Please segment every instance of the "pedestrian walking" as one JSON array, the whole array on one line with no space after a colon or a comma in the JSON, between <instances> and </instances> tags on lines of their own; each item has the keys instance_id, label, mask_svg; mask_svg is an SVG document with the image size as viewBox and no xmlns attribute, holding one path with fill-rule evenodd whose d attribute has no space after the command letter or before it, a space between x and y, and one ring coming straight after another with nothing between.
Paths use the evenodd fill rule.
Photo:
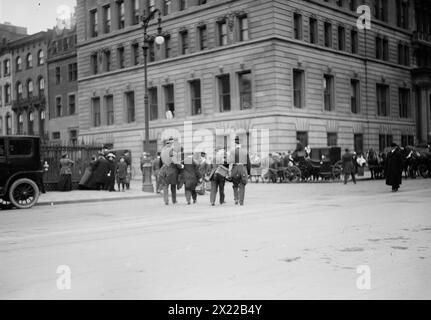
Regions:
<instances>
[{"instance_id":1,"label":"pedestrian walking","mask_svg":"<svg viewBox=\"0 0 431 320\"><path fill-rule=\"evenodd\" d=\"M230 167L230 172L229 176L232 181L233 185L234 196L235 204L238 205L238 203L242 206L244 205L245 193L245 187L248 181L248 176L251 170L251 165L249 155L247 151L240 146L240 140L238 136L235 139L235 150L231 154L229 163Z\"/></svg>"},{"instance_id":2,"label":"pedestrian walking","mask_svg":"<svg viewBox=\"0 0 431 320\"><path fill-rule=\"evenodd\" d=\"M176 196L179 172L183 167L179 158L178 153L179 152L178 148L174 148L174 140L171 136L167 142L165 147L162 149L161 154L162 167L161 168L159 174L161 186L163 190L163 196L165 204L169 206L169 188L171 191L172 203L175 204L177 203Z\"/></svg>"},{"instance_id":3,"label":"pedestrian walking","mask_svg":"<svg viewBox=\"0 0 431 320\"><path fill-rule=\"evenodd\" d=\"M58 187L59 191L63 192L67 192L72 190L72 167L74 163L75 162L68 158L68 156L67 152L64 152L61 157L60 162L60 178L58 183Z\"/></svg>"},{"instance_id":4,"label":"pedestrian walking","mask_svg":"<svg viewBox=\"0 0 431 320\"><path fill-rule=\"evenodd\" d=\"M226 179L229 173L229 166L226 157L226 153L224 149L220 149L216 154L216 157L214 167L211 171L209 178L211 185L210 198L210 202L212 206L216 206L215 205L217 194L219 191L219 202L222 206L225 202L225 193L224 191Z\"/></svg>"},{"instance_id":5,"label":"pedestrian walking","mask_svg":"<svg viewBox=\"0 0 431 320\"><path fill-rule=\"evenodd\" d=\"M353 154L346 147L344 155L342 157L342 165L344 177L344 184L347 184L349 177L350 175L355 185L356 184L355 169L355 165L353 161Z\"/></svg>"},{"instance_id":6,"label":"pedestrian walking","mask_svg":"<svg viewBox=\"0 0 431 320\"><path fill-rule=\"evenodd\" d=\"M128 170L128 166L126 162L124 157L121 157L119 162L117 166L116 173L117 182L118 190L124 192L126 187L127 178Z\"/></svg>"},{"instance_id":7,"label":"pedestrian walking","mask_svg":"<svg viewBox=\"0 0 431 320\"><path fill-rule=\"evenodd\" d=\"M188 155L184 160L184 168L181 177L182 177L185 189L185 194L186 200L188 205L190 205L192 199L194 204L197 202L197 195L196 188L198 184L202 179L199 169L199 165L193 157L193 155Z\"/></svg>"},{"instance_id":8,"label":"pedestrian walking","mask_svg":"<svg viewBox=\"0 0 431 320\"><path fill-rule=\"evenodd\" d=\"M108 168L109 170L106 177L104 190L107 191L111 192L115 191L115 177L116 169L115 156L112 152L107 155L108 164Z\"/></svg>"},{"instance_id":9,"label":"pedestrian walking","mask_svg":"<svg viewBox=\"0 0 431 320\"><path fill-rule=\"evenodd\" d=\"M156 193L160 193L160 185L159 174L161 166L161 154L159 151L157 154L157 157L152 161L153 173L154 176L156 181Z\"/></svg>"},{"instance_id":10,"label":"pedestrian walking","mask_svg":"<svg viewBox=\"0 0 431 320\"><path fill-rule=\"evenodd\" d=\"M402 156L399 148L397 144L393 143L391 145L391 151L387 155L385 165L385 170L386 184L392 187L392 192L397 192L400 187L402 183Z\"/></svg>"}]
</instances>

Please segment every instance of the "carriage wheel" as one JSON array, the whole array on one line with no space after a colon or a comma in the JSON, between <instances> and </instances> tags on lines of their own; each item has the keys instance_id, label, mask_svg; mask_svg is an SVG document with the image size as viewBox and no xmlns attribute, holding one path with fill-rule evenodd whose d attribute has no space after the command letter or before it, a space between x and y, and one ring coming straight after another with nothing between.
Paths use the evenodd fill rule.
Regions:
<instances>
[{"instance_id":1,"label":"carriage wheel","mask_svg":"<svg viewBox=\"0 0 431 320\"><path fill-rule=\"evenodd\" d=\"M418 170L420 174L423 178L427 178L429 173L428 169L426 165L421 164L421 165L418 166Z\"/></svg>"},{"instance_id":2,"label":"carriage wheel","mask_svg":"<svg viewBox=\"0 0 431 320\"><path fill-rule=\"evenodd\" d=\"M285 181L290 182L299 182L301 179L301 171L298 167L294 166L287 168L285 172L284 173L285 176L284 177Z\"/></svg>"},{"instance_id":3,"label":"carriage wheel","mask_svg":"<svg viewBox=\"0 0 431 320\"><path fill-rule=\"evenodd\" d=\"M342 162L340 161L333 166L332 173L332 175L334 180L340 180L342 172Z\"/></svg>"},{"instance_id":4,"label":"carriage wheel","mask_svg":"<svg viewBox=\"0 0 431 320\"><path fill-rule=\"evenodd\" d=\"M28 209L32 207L37 203L40 193L39 189L37 185L34 181L29 179L24 178L18 180L13 183L10 189L9 194L9 198L14 206L20 209Z\"/></svg>"}]
</instances>

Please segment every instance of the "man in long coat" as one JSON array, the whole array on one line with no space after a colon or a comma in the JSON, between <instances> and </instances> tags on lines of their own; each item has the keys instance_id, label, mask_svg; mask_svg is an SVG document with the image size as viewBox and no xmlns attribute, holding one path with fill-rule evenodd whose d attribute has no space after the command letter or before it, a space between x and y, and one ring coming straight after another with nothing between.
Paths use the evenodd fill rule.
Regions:
<instances>
[{"instance_id":1,"label":"man in long coat","mask_svg":"<svg viewBox=\"0 0 431 320\"><path fill-rule=\"evenodd\" d=\"M356 184L355 171L355 166L353 162L353 154L348 150L350 149L345 149L345 153L342 157L342 164L344 176L344 184L347 184L349 176L351 176L354 183L355 184Z\"/></svg>"},{"instance_id":2,"label":"man in long coat","mask_svg":"<svg viewBox=\"0 0 431 320\"><path fill-rule=\"evenodd\" d=\"M107 179L107 175L109 172L109 161L107 160L102 152L98 153L98 158L94 165L94 168L92 176L90 180L89 187L90 189L103 190L105 186Z\"/></svg>"},{"instance_id":3,"label":"man in long coat","mask_svg":"<svg viewBox=\"0 0 431 320\"><path fill-rule=\"evenodd\" d=\"M160 180L163 191L164 201L166 205L169 205L169 186L170 186L173 205L177 203L176 198L176 193L179 175L180 170L184 167L181 163L180 152L174 146L174 139L170 138L167 142L166 146L162 149L161 154L161 160L162 166L159 173Z\"/></svg>"},{"instance_id":4,"label":"man in long coat","mask_svg":"<svg viewBox=\"0 0 431 320\"><path fill-rule=\"evenodd\" d=\"M234 196L235 204L238 205L238 203L242 206L244 205L245 193L245 187L248 181L248 177L250 174L251 168L251 164L249 155L246 149L243 149L240 144L239 137L235 137L235 150L233 151L229 160L230 168L230 173L229 175L231 179L233 184Z\"/></svg>"},{"instance_id":5,"label":"man in long coat","mask_svg":"<svg viewBox=\"0 0 431 320\"><path fill-rule=\"evenodd\" d=\"M399 188L402 183L402 156L399 147L395 143L391 143L391 151L387 155L385 166L385 170L386 182L387 185L392 186L392 191L397 192Z\"/></svg>"},{"instance_id":6,"label":"man in long coat","mask_svg":"<svg viewBox=\"0 0 431 320\"><path fill-rule=\"evenodd\" d=\"M196 188L202 176L199 170L199 165L196 160L194 160L192 155L190 155L184 159L184 169L181 176L185 187L185 195L188 206L191 204L191 199L195 204L197 201L197 195Z\"/></svg>"}]
</instances>

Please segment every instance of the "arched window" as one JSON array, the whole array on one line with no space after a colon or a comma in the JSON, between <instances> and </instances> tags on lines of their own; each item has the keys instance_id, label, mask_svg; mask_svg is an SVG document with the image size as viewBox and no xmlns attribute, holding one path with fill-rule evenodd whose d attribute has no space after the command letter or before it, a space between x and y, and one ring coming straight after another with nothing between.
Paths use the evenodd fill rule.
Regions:
<instances>
[{"instance_id":1,"label":"arched window","mask_svg":"<svg viewBox=\"0 0 431 320\"><path fill-rule=\"evenodd\" d=\"M38 65L40 66L44 64L44 54L43 50L39 50L38 55Z\"/></svg>"},{"instance_id":2,"label":"arched window","mask_svg":"<svg viewBox=\"0 0 431 320\"><path fill-rule=\"evenodd\" d=\"M32 55L30 52L27 56L27 67L26 65L27 69L34 67L33 66L33 62Z\"/></svg>"},{"instance_id":3,"label":"arched window","mask_svg":"<svg viewBox=\"0 0 431 320\"><path fill-rule=\"evenodd\" d=\"M16 90L17 98L18 100L22 99L23 88L22 83L18 81L16 85Z\"/></svg>"},{"instance_id":4,"label":"arched window","mask_svg":"<svg viewBox=\"0 0 431 320\"><path fill-rule=\"evenodd\" d=\"M22 61L21 57L17 57L16 62L16 69L17 71L21 71L22 69Z\"/></svg>"},{"instance_id":5,"label":"arched window","mask_svg":"<svg viewBox=\"0 0 431 320\"><path fill-rule=\"evenodd\" d=\"M33 82L30 78L30 80L28 80L27 85L28 93L28 97L34 96L33 95L33 91L34 89Z\"/></svg>"},{"instance_id":6,"label":"arched window","mask_svg":"<svg viewBox=\"0 0 431 320\"><path fill-rule=\"evenodd\" d=\"M45 87L45 82L43 77L40 77L38 81L39 96L43 96L44 95Z\"/></svg>"},{"instance_id":7,"label":"arched window","mask_svg":"<svg viewBox=\"0 0 431 320\"><path fill-rule=\"evenodd\" d=\"M11 100L11 88L10 84L6 83L8 84L5 84L4 89L5 104L9 104Z\"/></svg>"},{"instance_id":8,"label":"arched window","mask_svg":"<svg viewBox=\"0 0 431 320\"><path fill-rule=\"evenodd\" d=\"M17 134L23 135L21 134L23 134L24 124L23 114L21 113L20 112L17 116Z\"/></svg>"}]
</instances>

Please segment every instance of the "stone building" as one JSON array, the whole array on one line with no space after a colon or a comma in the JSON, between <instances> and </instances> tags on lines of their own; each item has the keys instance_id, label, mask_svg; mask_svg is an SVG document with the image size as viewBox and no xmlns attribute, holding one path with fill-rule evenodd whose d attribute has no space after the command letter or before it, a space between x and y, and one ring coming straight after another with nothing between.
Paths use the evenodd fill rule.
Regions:
<instances>
[{"instance_id":1,"label":"stone building","mask_svg":"<svg viewBox=\"0 0 431 320\"><path fill-rule=\"evenodd\" d=\"M35 34L26 36L8 43L8 47L11 57L11 66L13 81L11 85L12 105L14 129L12 133L17 134L39 135L45 139L47 138L47 126L46 128L48 87L46 86L47 74L46 58L47 56L47 47L51 31L45 32L44 31Z\"/></svg>"},{"instance_id":2,"label":"stone building","mask_svg":"<svg viewBox=\"0 0 431 320\"><path fill-rule=\"evenodd\" d=\"M0 24L0 134L12 134L13 130L13 113L11 109L12 97L12 70L11 65L12 57L8 49L8 42L27 35L27 31L26 28L15 26L7 23L5 24Z\"/></svg>"},{"instance_id":3,"label":"stone building","mask_svg":"<svg viewBox=\"0 0 431 320\"><path fill-rule=\"evenodd\" d=\"M55 28L49 43L47 64L48 66L48 80L49 96L48 103L49 107L48 118L48 124L50 140L61 142L64 144L76 144L78 141L78 119L77 96L78 85L77 80L78 76L76 38L76 26L71 29L60 28Z\"/></svg>"},{"instance_id":4,"label":"stone building","mask_svg":"<svg viewBox=\"0 0 431 320\"><path fill-rule=\"evenodd\" d=\"M297 139L313 147L332 145L352 148L361 153L369 148L382 149L393 141L408 145L426 140L426 133L417 131L417 120L429 124L430 120L419 115L429 109L428 104L418 107L416 83L412 80L412 71L418 69L418 60L412 43L413 31L417 28L414 1L364 0L371 10L371 29L359 30L357 7L364 1L320 0L263 1L241 0L129 1L77 0L79 82L78 91L80 139L113 145L117 149L130 149L137 155L143 151L144 129L144 103L143 30L139 23L139 15L155 8L161 11L164 44L158 46L153 39L157 34L157 18L150 26L148 69L149 81L150 135L153 154L169 135L178 135L180 139L190 140L187 134L194 131L193 146L199 145L206 139L212 140L214 146L229 147L235 135L239 133L243 143L253 149L260 132L269 131L269 152L294 150Z\"/></svg>"}]
</instances>

